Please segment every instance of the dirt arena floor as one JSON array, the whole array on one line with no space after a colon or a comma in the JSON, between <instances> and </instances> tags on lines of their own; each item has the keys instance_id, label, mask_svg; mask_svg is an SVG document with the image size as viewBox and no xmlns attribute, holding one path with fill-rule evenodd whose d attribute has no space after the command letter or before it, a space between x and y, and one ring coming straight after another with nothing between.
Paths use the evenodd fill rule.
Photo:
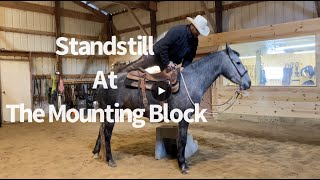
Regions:
<instances>
[{"instance_id":1,"label":"dirt arena floor","mask_svg":"<svg viewBox=\"0 0 320 180\"><path fill-rule=\"evenodd\" d=\"M99 123L63 123L59 122L53 123L32 123L4 124L0 131L0 178L320 178L320 146L300 143L279 141L262 138L243 136L227 132L215 131L215 122L190 124L189 131L199 143L199 150L189 160L191 173L187 175L182 175L179 170L175 159L154 160L155 128L163 124L147 123L143 129L134 129L129 122L116 124L112 139L113 156L119 166L115 168L108 167L104 162L92 158L92 151L97 135Z\"/></svg>"}]
</instances>

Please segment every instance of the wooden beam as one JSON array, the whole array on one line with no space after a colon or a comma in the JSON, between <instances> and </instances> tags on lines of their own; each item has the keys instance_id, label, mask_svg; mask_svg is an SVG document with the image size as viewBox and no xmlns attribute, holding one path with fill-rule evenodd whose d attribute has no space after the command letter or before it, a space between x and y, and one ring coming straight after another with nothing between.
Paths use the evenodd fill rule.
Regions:
<instances>
[{"instance_id":1,"label":"wooden beam","mask_svg":"<svg viewBox=\"0 0 320 180\"><path fill-rule=\"evenodd\" d=\"M205 3L203 2L205 1L200 1L200 2L202 9L205 13L208 21L212 28L214 32L218 32L217 31L214 20L213 19Z\"/></svg>"},{"instance_id":2,"label":"wooden beam","mask_svg":"<svg viewBox=\"0 0 320 180\"><path fill-rule=\"evenodd\" d=\"M32 57L36 58L38 57L55 58L56 58L56 53L54 52L45 52L31 51L27 51L7 50L4 50L0 51L0 56L5 56L22 57L28 57L28 56L30 52L32 53ZM62 59L70 58L68 59L88 59L89 57L89 55L76 55L68 54L60 57L62 57ZM96 59L104 60L107 56L105 55L96 55ZM28 59L11 59L14 60L28 61ZM0 59L1 60L8 60L8 58L4 58L6 59ZM11 60L10 58L9 60Z\"/></svg>"},{"instance_id":3,"label":"wooden beam","mask_svg":"<svg viewBox=\"0 0 320 180\"><path fill-rule=\"evenodd\" d=\"M183 20L184 20L188 17L194 17L197 15L202 15L206 14L202 11L196 11L196 12L184 14L179 16L174 17L163 20L157 21L157 26L178 21ZM240 2L230 4L224 5L223 6L223 10L227 10L236 8L253 4L259 3L265 1L244 1ZM119 34L125 33L138 30L141 28L138 26L129 28L119 30ZM214 8L210 8L208 9L210 13L215 13L215 12ZM148 24L141 25L145 28L149 28L150 27L150 23Z\"/></svg>"},{"instance_id":4,"label":"wooden beam","mask_svg":"<svg viewBox=\"0 0 320 180\"><path fill-rule=\"evenodd\" d=\"M95 78L96 76L96 74L84 74L86 75L80 74L66 74L62 75L63 78L78 79L82 76L85 78ZM32 75L32 79L36 79L34 78L41 79L51 79L51 74L35 74L37 75Z\"/></svg>"},{"instance_id":5,"label":"wooden beam","mask_svg":"<svg viewBox=\"0 0 320 180\"><path fill-rule=\"evenodd\" d=\"M16 1L0 1L0 6L10 8L22 10L35 12L47 14L54 15L55 9L54 7L47 6L30 3L26 2ZM104 22L104 19L98 16L87 13L86 13L60 8L59 11L61 12L61 16L68 17L72 18L85 20L97 22Z\"/></svg>"},{"instance_id":6,"label":"wooden beam","mask_svg":"<svg viewBox=\"0 0 320 180\"><path fill-rule=\"evenodd\" d=\"M25 57L29 57L29 53L31 52L27 51L13 51L4 50L0 51L0 56L12 56ZM32 57L36 58L37 57L42 57L55 58L56 56L57 55L53 52L32 52Z\"/></svg>"},{"instance_id":7,"label":"wooden beam","mask_svg":"<svg viewBox=\"0 0 320 180\"><path fill-rule=\"evenodd\" d=\"M0 26L0 31L10 32L19 33L28 34L37 35L54 36L55 38L56 34L57 33L53 32L43 31L33 30L18 28L6 27ZM69 38L75 38L85 40L98 40L98 37L96 36L91 36L75 34L65 33L61 33L61 36Z\"/></svg>"},{"instance_id":8,"label":"wooden beam","mask_svg":"<svg viewBox=\"0 0 320 180\"><path fill-rule=\"evenodd\" d=\"M315 3L316 8L318 17L320 17L320 1L314 1Z\"/></svg>"},{"instance_id":9,"label":"wooden beam","mask_svg":"<svg viewBox=\"0 0 320 180\"><path fill-rule=\"evenodd\" d=\"M147 37L148 35L148 34L144 28L143 27L141 23L137 17L131 9L129 6L128 9L131 15L136 21L138 24L140 28Z\"/></svg>"},{"instance_id":10,"label":"wooden beam","mask_svg":"<svg viewBox=\"0 0 320 180\"><path fill-rule=\"evenodd\" d=\"M222 14L223 10L222 1L215 1L215 15L216 23L215 27L216 25L216 31L214 32L218 33L221 33L222 31Z\"/></svg>"},{"instance_id":11,"label":"wooden beam","mask_svg":"<svg viewBox=\"0 0 320 180\"><path fill-rule=\"evenodd\" d=\"M57 40L60 36L61 38L61 18L60 5L60 1L55 1L55 20L56 24L55 28L56 32L56 38ZM61 55L60 57L57 53L56 57L57 55L56 61L57 59L57 67L58 65L57 69L59 72L61 76L63 74L62 69L62 60ZM57 46L56 45L56 50L62 51L61 47Z\"/></svg>"},{"instance_id":12,"label":"wooden beam","mask_svg":"<svg viewBox=\"0 0 320 180\"><path fill-rule=\"evenodd\" d=\"M259 27L255 28L245 29L234 31L226 32L215 34L211 34L205 37L199 37L199 47L203 47L224 45L227 43L233 44L238 43L242 43L259 41L285 38L312 35L318 34L320 31L320 18L314 18L310 19L285 23Z\"/></svg>"},{"instance_id":13,"label":"wooden beam","mask_svg":"<svg viewBox=\"0 0 320 180\"><path fill-rule=\"evenodd\" d=\"M54 13L54 8L49 6L40 5L26 2L16 1L0 1L0 6L10 8L22 10L36 12L40 13L49 14L53 15Z\"/></svg>"},{"instance_id":14,"label":"wooden beam","mask_svg":"<svg viewBox=\"0 0 320 180\"><path fill-rule=\"evenodd\" d=\"M55 36L55 32L51 32L43 31L33 30L18 28L6 27L0 26L0 31L10 32L21 33L25 34L40 35L51 36Z\"/></svg>"},{"instance_id":15,"label":"wooden beam","mask_svg":"<svg viewBox=\"0 0 320 180\"><path fill-rule=\"evenodd\" d=\"M131 8L137 8L149 11L150 10L149 5L148 3L148 5L144 3L138 3L130 1L112 1L112 2L123 5L127 7L127 6ZM155 11L157 10L155 9L151 9ZM153 8L153 6L150 7Z\"/></svg>"},{"instance_id":16,"label":"wooden beam","mask_svg":"<svg viewBox=\"0 0 320 180\"><path fill-rule=\"evenodd\" d=\"M157 34L157 29L156 16L156 12L151 10L150 13L150 18L151 32L151 36L153 36L153 40L154 44L156 42Z\"/></svg>"},{"instance_id":17,"label":"wooden beam","mask_svg":"<svg viewBox=\"0 0 320 180\"><path fill-rule=\"evenodd\" d=\"M101 12L100 11L95 9L91 7L87 4L85 4L80 1L71 1L74 3L85 9L86 9L91 12L95 14L101 18L106 18L106 15Z\"/></svg>"}]
</instances>

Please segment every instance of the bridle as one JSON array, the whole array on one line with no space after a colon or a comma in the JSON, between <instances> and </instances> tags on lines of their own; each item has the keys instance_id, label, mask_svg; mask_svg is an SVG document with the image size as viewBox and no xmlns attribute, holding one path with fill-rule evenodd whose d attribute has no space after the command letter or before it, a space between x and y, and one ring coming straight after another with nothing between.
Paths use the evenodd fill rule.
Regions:
<instances>
[{"instance_id":1,"label":"bridle","mask_svg":"<svg viewBox=\"0 0 320 180\"><path fill-rule=\"evenodd\" d=\"M204 112L205 114L209 114L214 115L220 114L226 111L227 110L234 104L241 92L241 85L238 86L240 87L236 90L235 91L231 98L230 98L225 102L221 104L216 104L216 105L206 101L202 98L202 100L206 103L210 104L212 106L222 106L228 103L232 100L233 100L231 104L225 109L222 111L213 112L213 111L208 112ZM248 73L246 69L242 74L236 65L235 64L234 60L231 58L229 53L227 53L230 61L231 61L237 71L240 76L240 82L242 82L242 79L245 74ZM195 107L195 104L192 99L189 93L183 76L181 71L180 70L180 74L182 78L182 80L184 85L189 99ZM205 108L201 105L200 103L200 107L203 108Z\"/></svg>"}]
</instances>

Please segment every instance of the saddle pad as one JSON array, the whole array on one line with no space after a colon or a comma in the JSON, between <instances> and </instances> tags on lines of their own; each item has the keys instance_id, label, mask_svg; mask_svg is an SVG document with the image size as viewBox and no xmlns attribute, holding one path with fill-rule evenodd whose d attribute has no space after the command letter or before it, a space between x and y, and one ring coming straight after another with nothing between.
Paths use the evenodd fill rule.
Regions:
<instances>
[{"instance_id":1,"label":"saddle pad","mask_svg":"<svg viewBox=\"0 0 320 180\"><path fill-rule=\"evenodd\" d=\"M173 72L170 73L165 75L162 74L162 77L160 73L156 74L148 74L138 70L134 70L136 71L130 71L127 75L127 77L128 79L137 80L138 82L139 78L144 77L146 78L146 82L149 81L156 81L154 82L161 81L165 81L170 80L172 84L175 84L177 81L177 74Z\"/></svg>"},{"instance_id":2,"label":"saddle pad","mask_svg":"<svg viewBox=\"0 0 320 180\"><path fill-rule=\"evenodd\" d=\"M139 87L139 83L138 81L126 78L124 82L125 86L130 87L138 88ZM175 93L179 90L180 84L179 82L175 84L171 87L171 92L174 93ZM153 85L156 82L152 81L146 81L145 86L146 86L146 90L151 90Z\"/></svg>"}]
</instances>

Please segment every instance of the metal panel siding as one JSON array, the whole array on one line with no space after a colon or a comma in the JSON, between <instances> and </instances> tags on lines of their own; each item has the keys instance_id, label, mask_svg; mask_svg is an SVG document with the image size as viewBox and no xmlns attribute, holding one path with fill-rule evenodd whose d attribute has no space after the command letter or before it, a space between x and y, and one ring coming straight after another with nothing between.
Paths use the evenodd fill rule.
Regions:
<instances>
[{"instance_id":1,"label":"metal panel siding","mask_svg":"<svg viewBox=\"0 0 320 180\"><path fill-rule=\"evenodd\" d=\"M53 15L46 14L9 8L0 7L0 25L5 27L22 28L22 29L35 30L51 32L55 32L55 20ZM19 33L5 32L1 31L0 34L1 40L0 47L9 50L36 51L55 52L56 47L55 40L55 36L35 35ZM62 33L67 33L94 36L98 36L102 25L102 23L94 22L66 17L61 17L61 25ZM54 67L56 62L55 58L34 58L33 64L34 74L50 74L54 73ZM63 57L63 73L66 74L71 74L82 73L82 68L84 65L85 59L70 59L67 63ZM61 7L67 9L82 12L90 13L89 11L71 2L61 1ZM96 69L101 69L105 70L107 65L107 61L100 61L106 64L105 65L97 63L95 59L90 72L94 74ZM54 1L27 1L25 2L54 7ZM68 67L76 67L72 69Z\"/></svg>"},{"instance_id":2,"label":"metal panel siding","mask_svg":"<svg viewBox=\"0 0 320 180\"><path fill-rule=\"evenodd\" d=\"M317 16L316 11L313 1L266 1L255 4L228 10L223 12L223 31L231 31L269 25L274 24L300 20L313 18ZM157 21L159 21L189 13L202 10L199 2L193 1L163 1L158 3ZM125 28L137 26L136 23L132 23L132 19L128 13L122 14L114 17L114 21L118 30L127 29ZM180 24L187 24L187 20L178 21L157 26L158 35L157 39L161 39L168 30L173 26ZM130 35L143 34L139 31L121 34L122 39L127 39ZM214 1L205 1L208 8L214 8ZM223 1L224 5L242 1ZM145 24L149 23L149 14L145 14L147 22L141 24ZM213 13L210 14L215 18Z\"/></svg>"}]
</instances>

